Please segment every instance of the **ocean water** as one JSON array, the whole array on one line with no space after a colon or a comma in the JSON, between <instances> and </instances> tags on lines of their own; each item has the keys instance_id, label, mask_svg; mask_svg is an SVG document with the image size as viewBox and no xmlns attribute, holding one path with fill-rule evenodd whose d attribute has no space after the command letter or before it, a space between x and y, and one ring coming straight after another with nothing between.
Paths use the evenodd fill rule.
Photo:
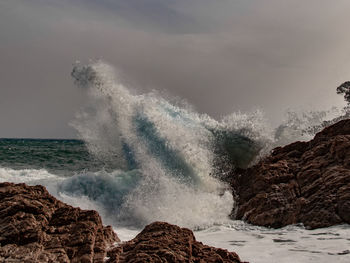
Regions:
<instances>
[{"instance_id":1,"label":"ocean water","mask_svg":"<svg viewBox=\"0 0 350 263\"><path fill-rule=\"evenodd\" d=\"M298 225L275 230L257 227L229 218L234 202L229 186L225 183L226 173L233 167L246 167L277 145L282 145L296 139L309 139L312 135L307 127L320 124L320 114L302 120L294 117L275 130L268 127L261 112L257 111L249 114L234 113L218 121L204 114L199 114L183 101L167 100L155 92L141 95L120 83L112 67L101 62L85 65L76 64L71 74L78 88L85 89L89 97L86 107L79 112L72 123L79 135L80 140L4 139L0 139L0 181L44 185L52 195L69 204L83 208L98 210L104 223L112 225L122 240L131 239L146 225L154 221L165 221L192 229L199 240L207 244L228 249L237 252L243 260L254 262L350 262L350 227L346 225L310 231Z\"/></svg>"}]
</instances>

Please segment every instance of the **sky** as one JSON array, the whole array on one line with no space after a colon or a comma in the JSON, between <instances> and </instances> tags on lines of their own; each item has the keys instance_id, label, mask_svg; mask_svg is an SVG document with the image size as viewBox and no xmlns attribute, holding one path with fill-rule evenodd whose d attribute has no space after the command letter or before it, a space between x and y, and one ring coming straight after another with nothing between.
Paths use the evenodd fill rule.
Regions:
<instances>
[{"instance_id":1,"label":"sky","mask_svg":"<svg viewBox=\"0 0 350 263\"><path fill-rule=\"evenodd\" d=\"M75 87L70 76L72 64L78 60L86 64L90 60L102 59L114 66L126 82L140 93L156 89L187 100L197 111L218 118L235 111L244 112L262 108L271 123L276 124L283 119L285 111L289 109L324 109L343 105L343 98L335 93L336 87L350 78L350 36L348 29L350 22L350 0L325 0L184 0L0 0L0 137L61 138L75 138L78 134L69 124L77 113L86 103L86 92Z\"/></svg>"}]
</instances>

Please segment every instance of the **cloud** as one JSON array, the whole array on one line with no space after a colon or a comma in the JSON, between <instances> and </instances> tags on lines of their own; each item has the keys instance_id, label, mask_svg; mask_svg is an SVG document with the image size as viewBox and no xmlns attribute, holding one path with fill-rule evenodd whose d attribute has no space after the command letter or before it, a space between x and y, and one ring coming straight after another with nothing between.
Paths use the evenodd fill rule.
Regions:
<instances>
[{"instance_id":1,"label":"cloud","mask_svg":"<svg viewBox=\"0 0 350 263\"><path fill-rule=\"evenodd\" d=\"M75 60L85 61L101 58L116 66L126 82L143 92L153 89L167 90L171 94L185 98L200 111L218 117L233 111L241 110L245 111L258 107L263 108L273 121L279 121L285 108L311 105L317 108L340 104L343 99L335 94L335 88L349 78L350 57L348 27L350 19L346 12L350 7L350 1L340 0L337 4L324 0L296 1L278 0L254 1L168 0L103 0L99 1L87 0L72 1L64 0L3 0L0 4L0 56L2 60L0 67L0 123L4 124L0 136L58 137L73 137L76 133L67 125L84 101L84 92L74 88L70 76L71 67Z\"/></svg>"}]
</instances>

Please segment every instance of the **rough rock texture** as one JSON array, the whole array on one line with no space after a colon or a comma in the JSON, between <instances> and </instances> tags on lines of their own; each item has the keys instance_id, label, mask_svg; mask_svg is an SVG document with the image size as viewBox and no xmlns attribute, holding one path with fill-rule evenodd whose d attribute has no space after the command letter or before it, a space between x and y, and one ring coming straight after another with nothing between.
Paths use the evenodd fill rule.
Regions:
<instances>
[{"instance_id":1,"label":"rough rock texture","mask_svg":"<svg viewBox=\"0 0 350 263\"><path fill-rule=\"evenodd\" d=\"M119 240L111 227L103 227L100 217L96 211L88 211L74 208L59 201L50 195L44 187L40 186L28 186L24 184L0 183L0 262L94 262L103 262L107 252L107 248Z\"/></svg>"},{"instance_id":2,"label":"rough rock texture","mask_svg":"<svg viewBox=\"0 0 350 263\"><path fill-rule=\"evenodd\" d=\"M252 167L245 170L238 170L233 173L231 181L237 201L233 214L235 218L244 220L253 224L277 228L290 224L301 223L310 228L324 227L344 223L350 223L350 120L343 120L325 129L316 135L314 139L308 142L296 142L286 146L274 149L271 155Z\"/></svg>"},{"instance_id":3,"label":"rough rock texture","mask_svg":"<svg viewBox=\"0 0 350 263\"><path fill-rule=\"evenodd\" d=\"M143 262L193 262L208 263L212 262L221 263L226 263L230 262L237 263L241 262L237 254L226 250L203 245L201 242L197 242L191 230L162 222L155 222L145 227L145 229L132 240L120 245L109 251L108 255L109 257L108 263L122 263L126 262L130 263Z\"/></svg>"},{"instance_id":4,"label":"rough rock texture","mask_svg":"<svg viewBox=\"0 0 350 263\"><path fill-rule=\"evenodd\" d=\"M196 241L191 230L161 222L157 222L147 226L138 236L129 242L121 243L115 243L120 241L111 227L103 227L100 217L96 211L90 211L74 208L59 201L49 194L43 186L28 186L24 184L0 183L0 262L73 262L81 263L90 262L108 262L112 263L131 262L230 262L237 263L241 262L237 254L223 249L210 247Z\"/></svg>"}]
</instances>

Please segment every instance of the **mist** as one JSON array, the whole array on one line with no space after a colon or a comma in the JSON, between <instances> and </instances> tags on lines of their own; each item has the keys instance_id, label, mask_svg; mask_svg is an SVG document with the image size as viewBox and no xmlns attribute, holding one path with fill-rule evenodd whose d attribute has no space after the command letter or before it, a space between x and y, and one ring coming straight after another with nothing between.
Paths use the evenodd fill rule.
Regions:
<instances>
[{"instance_id":1,"label":"mist","mask_svg":"<svg viewBox=\"0 0 350 263\"><path fill-rule=\"evenodd\" d=\"M0 137L67 138L76 138L76 132L69 124L86 100L85 90L75 88L70 73L74 62L102 59L115 66L123 82L140 94L155 89L186 100L198 111L219 118L234 111L249 111L259 108L265 111L267 117L274 126L282 120L287 109L327 109L331 107L344 105L343 98L335 93L336 86L349 79L350 59L350 37L348 33L350 2L345 0L334 2L323 0L300 1L272 0L235 1L183 0L174 1L166 0L130 1L112 0L95 1L89 0L70 1L66 0L3 0L0 4L0 124Z\"/></svg>"}]
</instances>

